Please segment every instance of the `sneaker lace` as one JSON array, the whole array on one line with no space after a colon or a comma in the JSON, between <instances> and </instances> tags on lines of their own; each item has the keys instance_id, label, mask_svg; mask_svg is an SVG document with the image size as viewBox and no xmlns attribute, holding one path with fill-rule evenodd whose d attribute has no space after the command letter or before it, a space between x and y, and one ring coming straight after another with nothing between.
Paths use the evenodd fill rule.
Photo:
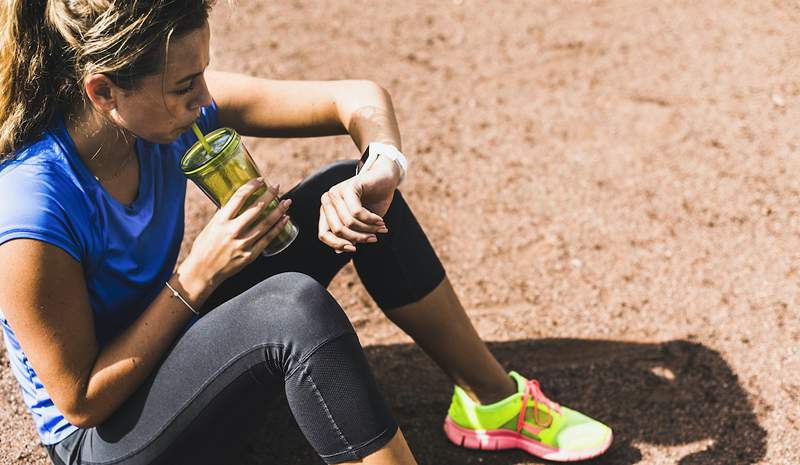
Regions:
<instances>
[{"instance_id":1,"label":"sneaker lace","mask_svg":"<svg viewBox=\"0 0 800 465\"><path fill-rule=\"evenodd\" d=\"M547 428L552 424L553 418L552 411L554 410L561 415L561 408L559 404L547 398L541 390L538 380L532 379L527 381L523 394L522 403L517 425L517 433L520 433L525 425L525 418L529 400L533 399L534 419L536 425L543 428ZM539 415L539 403L542 403L548 407L548 420L546 424L540 422Z\"/></svg>"}]
</instances>

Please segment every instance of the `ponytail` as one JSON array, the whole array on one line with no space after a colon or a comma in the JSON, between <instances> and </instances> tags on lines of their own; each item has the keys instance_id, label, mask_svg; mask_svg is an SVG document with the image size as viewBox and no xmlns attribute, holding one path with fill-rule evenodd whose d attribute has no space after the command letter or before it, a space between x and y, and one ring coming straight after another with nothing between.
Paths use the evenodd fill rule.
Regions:
<instances>
[{"instance_id":1,"label":"ponytail","mask_svg":"<svg viewBox=\"0 0 800 465\"><path fill-rule=\"evenodd\" d=\"M54 42L54 35L47 23L47 0L5 0L0 7L0 96L0 163L12 157L15 150L26 141L42 132L58 107L60 82L65 65L62 61L63 52Z\"/></svg>"},{"instance_id":2,"label":"ponytail","mask_svg":"<svg viewBox=\"0 0 800 465\"><path fill-rule=\"evenodd\" d=\"M143 77L160 72L163 68L164 45L173 32L177 35L196 29L205 23L214 0L0 0L0 123L0 163L14 157L15 151L41 134L57 113L67 118L73 112L81 110L87 101L81 84L87 76L97 73L105 74L117 85L126 89L134 89Z\"/></svg>"}]
</instances>

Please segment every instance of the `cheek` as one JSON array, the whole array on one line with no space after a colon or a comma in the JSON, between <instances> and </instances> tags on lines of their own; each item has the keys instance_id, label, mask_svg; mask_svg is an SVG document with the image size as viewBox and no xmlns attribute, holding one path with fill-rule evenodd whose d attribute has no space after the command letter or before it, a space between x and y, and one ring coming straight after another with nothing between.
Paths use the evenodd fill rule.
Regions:
<instances>
[{"instance_id":1,"label":"cheek","mask_svg":"<svg viewBox=\"0 0 800 465\"><path fill-rule=\"evenodd\" d=\"M161 105L142 105L137 113L137 118L135 122L136 129L134 132L146 138L154 137L165 131L170 129L174 124L174 118L162 103Z\"/></svg>"},{"instance_id":2,"label":"cheek","mask_svg":"<svg viewBox=\"0 0 800 465\"><path fill-rule=\"evenodd\" d=\"M119 105L120 112L126 120L139 126L145 126L156 121L163 124L164 120L169 118L170 112L162 99L149 93L143 93L132 97L125 100L124 104Z\"/></svg>"},{"instance_id":3,"label":"cheek","mask_svg":"<svg viewBox=\"0 0 800 465\"><path fill-rule=\"evenodd\" d=\"M174 137L174 133L180 122L175 115L175 111L162 101L154 101L147 99L141 99L140 101L128 108L129 112L126 119L126 123L127 128L137 135L147 140L158 143L170 143Z\"/></svg>"},{"instance_id":4,"label":"cheek","mask_svg":"<svg viewBox=\"0 0 800 465\"><path fill-rule=\"evenodd\" d=\"M191 107L193 99L191 95L174 95L165 97L164 102L165 110L175 121L184 122L192 117L193 111Z\"/></svg>"},{"instance_id":5,"label":"cheek","mask_svg":"<svg viewBox=\"0 0 800 465\"><path fill-rule=\"evenodd\" d=\"M155 108L147 109L142 113L145 119L142 122L146 132L153 134L159 134L163 136L167 136L174 135L173 132L187 124L193 118L193 114L187 111L184 99L170 99L166 98Z\"/></svg>"},{"instance_id":6,"label":"cheek","mask_svg":"<svg viewBox=\"0 0 800 465\"><path fill-rule=\"evenodd\" d=\"M195 100L194 94L188 95L163 94L154 90L147 92L142 92L128 96L120 101L118 108L119 114L124 122L124 126L133 132L151 140L159 139L172 136L174 131L188 124L196 115L197 111L190 108L191 103Z\"/></svg>"}]
</instances>

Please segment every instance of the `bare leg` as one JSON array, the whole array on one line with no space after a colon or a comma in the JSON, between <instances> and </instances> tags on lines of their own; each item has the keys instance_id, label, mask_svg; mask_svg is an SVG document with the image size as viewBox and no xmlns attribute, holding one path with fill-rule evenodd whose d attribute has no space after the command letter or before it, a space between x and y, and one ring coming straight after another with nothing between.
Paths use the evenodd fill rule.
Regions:
<instances>
[{"instance_id":1,"label":"bare leg","mask_svg":"<svg viewBox=\"0 0 800 465\"><path fill-rule=\"evenodd\" d=\"M410 450L401 431L398 429L397 433L387 445L359 461L343 462L350 464L383 465L416 465L417 463Z\"/></svg>"},{"instance_id":2,"label":"bare leg","mask_svg":"<svg viewBox=\"0 0 800 465\"><path fill-rule=\"evenodd\" d=\"M483 342L467 316L447 277L445 277L441 284L418 302L387 311L390 319L412 338L440 367L453 381L467 392L473 399L485 404L493 403L516 392L516 385Z\"/></svg>"}]
</instances>

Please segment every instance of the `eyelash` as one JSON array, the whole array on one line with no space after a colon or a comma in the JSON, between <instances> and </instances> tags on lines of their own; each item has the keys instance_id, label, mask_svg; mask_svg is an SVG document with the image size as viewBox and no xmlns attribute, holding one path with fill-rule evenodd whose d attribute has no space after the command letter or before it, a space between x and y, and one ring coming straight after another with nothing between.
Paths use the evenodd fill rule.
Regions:
<instances>
[{"instance_id":1,"label":"eyelash","mask_svg":"<svg viewBox=\"0 0 800 465\"><path fill-rule=\"evenodd\" d=\"M186 88L177 90L176 93L176 94L180 95L184 95L190 92L194 89L194 83Z\"/></svg>"}]
</instances>

